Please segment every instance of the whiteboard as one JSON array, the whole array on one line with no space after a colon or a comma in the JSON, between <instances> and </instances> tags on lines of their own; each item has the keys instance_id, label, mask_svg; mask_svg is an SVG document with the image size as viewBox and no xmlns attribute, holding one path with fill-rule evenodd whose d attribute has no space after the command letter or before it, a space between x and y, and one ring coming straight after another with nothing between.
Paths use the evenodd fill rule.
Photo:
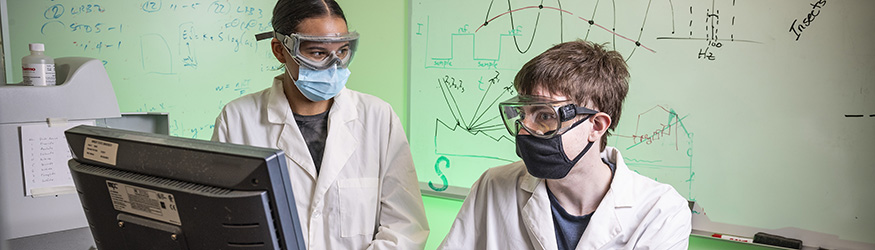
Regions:
<instances>
[{"instance_id":1,"label":"whiteboard","mask_svg":"<svg viewBox=\"0 0 875 250\"><path fill-rule=\"evenodd\" d=\"M485 169L517 161L513 139L498 118L497 103L513 96L512 80L521 65L554 44L577 39L608 43L626 58L631 74L630 88L618 127L607 144L618 148L632 170L673 186L681 195L700 204L714 222L766 229L791 228L837 236L842 240L875 243L875 181L875 165L871 156L875 149L875 52L869 44L875 37L874 1L756 1L732 0L604 1L458 0L432 1L412 0L410 23L410 144L421 184L431 192L447 192L470 187Z\"/></svg>"},{"instance_id":2,"label":"whiteboard","mask_svg":"<svg viewBox=\"0 0 875 250\"><path fill-rule=\"evenodd\" d=\"M268 41L255 42L254 34L272 30L270 22L275 1L218 0L200 1L167 0L117 1L54 0L23 1L8 1L8 29L10 40L6 40L10 69L20 69L20 58L28 54L28 43L45 43L46 55L56 58L71 56L96 58L102 60L112 82L121 110L127 112L169 112L170 135L206 139L211 137L215 118L226 103L240 96L259 91L269 86L281 65L272 55ZM21 70L10 70L11 82L21 82Z\"/></svg>"}]
</instances>

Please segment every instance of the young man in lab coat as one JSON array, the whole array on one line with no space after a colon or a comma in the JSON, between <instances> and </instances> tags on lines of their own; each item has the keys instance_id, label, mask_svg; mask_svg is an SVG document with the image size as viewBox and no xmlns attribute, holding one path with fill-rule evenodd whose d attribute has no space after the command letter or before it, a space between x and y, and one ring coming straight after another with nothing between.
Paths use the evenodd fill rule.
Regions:
<instances>
[{"instance_id":1,"label":"young man in lab coat","mask_svg":"<svg viewBox=\"0 0 875 250\"><path fill-rule=\"evenodd\" d=\"M515 78L514 85L520 95L500 104L501 115L509 132L516 137L516 150L522 161L487 170L473 186L440 249L687 249L691 228L691 214L686 201L674 188L638 174L629 169L617 149L606 145L608 130L616 128L628 88L629 74L622 56L615 51L609 51L597 44L578 40L557 45L526 63Z\"/></svg>"}]
</instances>

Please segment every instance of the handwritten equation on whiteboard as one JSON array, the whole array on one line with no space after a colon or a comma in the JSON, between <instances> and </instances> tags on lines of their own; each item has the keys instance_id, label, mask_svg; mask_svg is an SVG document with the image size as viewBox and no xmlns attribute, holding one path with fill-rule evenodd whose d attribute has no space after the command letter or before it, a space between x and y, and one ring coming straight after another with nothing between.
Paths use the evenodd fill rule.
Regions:
<instances>
[{"instance_id":1,"label":"handwritten equation on whiteboard","mask_svg":"<svg viewBox=\"0 0 875 250\"><path fill-rule=\"evenodd\" d=\"M80 125L94 125L94 121L81 121L71 122L61 125L49 126L44 123L20 126L21 137L20 141L22 156L24 188L26 197L35 194L34 190L41 190L63 187L72 187L74 184L67 163L73 157L67 144L66 138L64 134L64 130Z\"/></svg>"},{"instance_id":2,"label":"handwritten equation on whiteboard","mask_svg":"<svg viewBox=\"0 0 875 250\"><path fill-rule=\"evenodd\" d=\"M45 43L51 56L78 56L96 58L102 61L118 96L119 107L122 112L170 112L170 135L203 139L209 139L215 119L225 104L239 97L269 87L274 76L283 72L282 64L278 63L270 50L269 41L256 42L254 34L272 30L271 12L276 2L237 0L151 0L129 1L85 0L54 0L50 1L10 1L10 9L17 10L9 14L10 29L15 35L10 44L15 48L26 48L27 43L41 41ZM13 50L13 58L24 56L20 50Z\"/></svg>"}]
</instances>

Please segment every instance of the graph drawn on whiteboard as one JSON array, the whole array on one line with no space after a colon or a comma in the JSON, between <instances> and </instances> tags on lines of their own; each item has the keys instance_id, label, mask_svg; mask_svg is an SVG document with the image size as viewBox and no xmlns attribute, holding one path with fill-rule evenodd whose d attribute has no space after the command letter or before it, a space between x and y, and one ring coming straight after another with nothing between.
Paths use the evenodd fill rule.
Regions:
<instances>
[{"instance_id":1,"label":"graph drawn on whiteboard","mask_svg":"<svg viewBox=\"0 0 875 250\"><path fill-rule=\"evenodd\" d=\"M695 201L693 193L693 184L695 175L693 161L693 131L684 123L690 115L682 115L671 108L660 105L656 105L636 115L635 124L623 124L619 131L610 138L610 144L618 148L622 153L625 163L631 170L652 178L660 182L670 184L682 195L687 199ZM623 134L628 132L632 134Z\"/></svg>"},{"instance_id":2,"label":"graph drawn on whiteboard","mask_svg":"<svg viewBox=\"0 0 875 250\"><path fill-rule=\"evenodd\" d=\"M720 50L728 43L754 43L761 44L761 42L747 39L738 39L735 34L736 30L735 26L737 17L735 13L729 14L721 14L722 7L718 6L716 0L712 0L710 6L692 5L688 6L688 13L686 13L680 8L676 10L674 5L669 1L671 5L671 12L672 20L671 35L655 37L659 40L686 41L696 42L701 44L696 54L696 58L702 60L713 61L717 59ZM732 9L736 6L737 2L732 0L728 9ZM677 26L687 26L682 29ZM721 17L723 21L721 25Z\"/></svg>"},{"instance_id":3,"label":"graph drawn on whiteboard","mask_svg":"<svg viewBox=\"0 0 875 250\"><path fill-rule=\"evenodd\" d=\"M481 154L476 147L493 144L513 143L513 139L509 137L507 132L498 112L495 111L498 103L514 96L515 92L512 85L498 86L501 73L495 70L495 75L484 82L482 79L477 81L478 91L468 91L480 97L475 109L471 110L472 105L459 105L460 102L475 100L477 98L460 98L465 94L465 88L461 85L463 81L447 75L437 80L447 108L452 114L453 120L448 122L436 117L434 134L435 148L435 154L440 155L485 158L501 161L510 162L515 161L515 157L508 157L500 155Z\"/></svg>"},{"instance_id":4,"label":"graph drawn on whiteboard","mask_svg":"<svg viewBox=\"0 0 875 250\"><path fill-rule=\"evenodd\" d=\"M419 170L421 182L468 187L478 176L453 176L454 173L469 172L454 168L473 167L484 169L518 160L512 138L504 129L494 105L512 96L512 79L523 63L557 43L579 39L602 43L621 53L631 66L638 57L652 57L660 53L660 46L696 43L702 44L684 49L681 56L704 62L718 60L722 53L732 53L732 43L759 43L751 39L745 39L735 27L738 9L736 1L637 1L633 3L618 1L490 1L469 2L414 2L414 20L411 26L412 65L419 65L411 68L411 110L434 110L434 112L414 112L410 115L412 128L431 131L427 137L417 133L410 133L416 166L425 166ZM686 173L655 178L672 184L689 198L693 198L691 188L694 175L691 158L687 151L676 150L683 159ZM644 159L628 159L629 164L638 166L639 173L663 172L652 170L657 164ZM450 15L430 12L429 5L456 6ZM629 149L633 155L640 151L649 152L657 149L645 142ZM497 83L504 91L482 88ZM692 144L692 133L685 136L689 148ZM673 128L684 127L680 119L680 124L672 124ZM633 137L642 132L626 133ZM647 116L652 116L658 111L651 111Z\"/></svg>"},{"instance_id":5,"label":"graph drawn on whiteboard","mask_svg":"<svg viewBox=\"0 0 875 250\"><path fill-rule=\"evenodd\" d=\"M873 190L865 178L872 174L867 153L873 148L870 131L875 111L870 104L873 57L869 50L858 50L873 38L870 25L875 17L862 9L874 5L864 0L842 1L635 0L626 1L606 0L560 1L517 0L433 1L412 0L411 4L409 140L422 189L451 195L471 185L485 170L517 159L512 136L501 130L499 121L490 121L490 111L477 118L499 94L491 89L486 98L478 86L499 74L499 86L509 86L522 64L559 42L581 39L601 44L622 54L630 68L630 86L620 123L607 144L618 148L630 170L673 186L680 194L708 208L713 221L763 230L791 226L871 244L871 208L873 201L865 190ZM822 113L838 119L800 119L797 113ZM778 200L760 190L795 196ZM762 213L760 207L769 207L781 214ZM795 178L773 178L791 172ZM831 204L844 204L845 209L832 209ZM828 210L830 215L810 217ZM802 237L813 243L819 237ZM742 126L761 128L741 131ZM744 195L725 195L725 190ZM814 204L810 194L818 195Z\"/></svg>"}]
</instances>

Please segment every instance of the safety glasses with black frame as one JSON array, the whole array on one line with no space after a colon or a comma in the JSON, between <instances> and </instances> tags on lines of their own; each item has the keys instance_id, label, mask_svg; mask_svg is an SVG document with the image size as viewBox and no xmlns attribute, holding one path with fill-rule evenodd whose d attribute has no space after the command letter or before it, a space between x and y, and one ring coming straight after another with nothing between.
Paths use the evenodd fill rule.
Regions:
<instances>
[{"instance_id":1,"label":"safety glasses with black frame","mask_svg":"<svg viewBox=\"0 0 875 250\"><path fill-rule=\"evenodd\" d=\"M561 134L581 123L593 115L600 112L584 107L580 107L568 101L557 101L543 96L523 95L519 95L498 104L505 126L510 134L514 136L518 135L521 129L538 138L548 139ZM580 120L568 126L562 127L562 123L572 120L579 115L587 115L586 118Z\"/></svg>"}]
</instances>

